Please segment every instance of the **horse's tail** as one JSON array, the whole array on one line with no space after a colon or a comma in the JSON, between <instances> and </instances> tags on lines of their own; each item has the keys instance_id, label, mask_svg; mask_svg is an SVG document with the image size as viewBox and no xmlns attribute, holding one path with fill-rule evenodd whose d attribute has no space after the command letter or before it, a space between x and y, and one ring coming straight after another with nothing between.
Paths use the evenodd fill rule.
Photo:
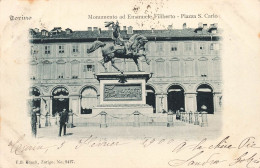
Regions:
<instances>
[{"instance_id":1,"label":"horse's tail","mask_svg":"<svg viewBox=\"0 0 260 168\"><path fill-rule=\"evenodd\" d=\"M93 52L100 47L104 47L106 44L100 41L94 41L92 45L91 45L89 49L87 49L87 53L92 53Z\"/></svg>"}]
</instances>

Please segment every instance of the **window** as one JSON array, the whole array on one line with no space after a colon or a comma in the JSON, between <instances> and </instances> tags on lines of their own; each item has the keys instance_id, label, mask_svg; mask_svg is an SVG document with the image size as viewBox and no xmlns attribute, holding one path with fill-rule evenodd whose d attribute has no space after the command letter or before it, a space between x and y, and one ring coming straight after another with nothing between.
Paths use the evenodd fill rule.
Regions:
<instances>
[{"instance_id":1,"label":"window","mask_svg":"<svg viewBox=\"0 0 260 168\"><path fill-rule=\"evenodd\" d=\"M157 52L159 52L163 51L163 43L157 43Z\"/></svg>"},{"instance_id":2,"label":"window","mask_svg":"<svg viewBox=\"0 0 260 168\"><path fill-rule=\"evenodd\" d=\"M192 43L185 43L185 51L192 51Z\"/></svg>"},{"instance_id":3,"label":"window","mask_svg":"<svg viewBox=\"0 0 260 168\"><path fill-rule=\"evenodd\" d=\"M79 48L78 45L73 45L72 48L72 52L74 53L78 53L79 52Z\"/></svg>"},{"instance_id":4,"label":"window","mask_svg":"<svg viewBox=\"0 0 260 168\"><path fill-rule=\"evenodd\" d=\"M206 49L206 47L204 43L200 43L199 46L199 50L201 53L205 53Z\"/></svg>"},{"instance_id":5,"label":"window","mask_svg":"<svg viewBox=\"0 0 260 168\"><path fill-rule=\"evenodd\" d=\"M193 61L192 61L188 60L190 61L185 61L185 76L193 76L193 65L194 67Z\"/></svg>"},{"instance_id":6,"label":"window","mask_svg":"<svg viewBox=\"0 0 260 168\"><path fill-rule=\"evenodd\" d=\"M83 68L84 73L84 77L87 78L93 78L94 77L93 74L95 71L95 66L93 65L84 65L84 70Z\"/></svg>"},{"instance_id":7,"label":"window","mask_svg":"<svg viewBox=\"0 0 260 168\"><path fill-rule=\"evenodd\" d=\"M158 77L162 77L166 75L164 75L165 73L165 61L161 59L159 60L157 60L156 63L156 74Z\"/></svg>"},{"instance_id":8,"label":"window","mask_svg":"<svg viewBox=\"0 0 260 168\"><path fill-rule=\"evenodd\" d=\"M57 66L57 77L61 79L64 78L65 78L65 64L63 63L58 63Z\"/></svg>"},{"instance_id":9,"label":"window","mask_svg":"<svg viewBox=\"0 0 260 168\"><path fill-rule=\"evenodd\" d=\"M64 53L64 45L60 45L59 48L59 53Z\"/></svg>"},{"instance_id":10,"label":"window","mask_svg":"<svg viewBox=\"0 0 260 168\"><path fill-rule=\"evenodd\" d=\"M172 47L171 50L173 51L177 51L177 47L175 46L176 47Z\"/></svg>"},{"instance_id":11,"label":"window","mask_svg":"<svg viewBox=\"0 0 260 168\"><path fill-rule=\"evenodd\" d=\"M133 27L131 26L129 26L127 30L127 34L133 34Z\"/></svg>"},{"instance_id":12,"label":"window","mask_svg":"<svg viewBox=\"0 0 260 168\"><path fill-rule=\"evenodd\" d=\"M208 75L208 62L205 60L201 61L199 61L199 69L200 73L199 76L204 75Z\"/></svg>"},{"instance_id":13,"label":"window","mask_svg":"<svg viewBox=\"0 0 260 168\"><path fill-rule=\"evenodd\" d=\"M205 45L204 44L200 44L199 47L200 50L204 50L205 49Z\"/></svg>"},{"instance_id":14,"label":"window","mask_svg":"<svg viewBox=\"0 0 260 168\"><path fill-rule=\"evenodd\" d=\"M82 71L87 72L95 72L95 70L94 65L84 65L84 70Z\"/></svg>"},{"instance_id":15,"label":"window","mask_svg":"<svg viewBox=\"0 0 260 168\"><path fill-rule=\"evenodd\" d=\"M38 52L38 47L36 46L31 46L31 54L34 55L32 54L37 54Z\"/></svg>"},{"instance_id":16,"label":"window","mask_svg":"<svg viewBox=\"0 0 260 168\"><path fill-rule=\"evenodd\" d=\"M45 54L50 54L50 46L45 46Z\"/></svg>"},{"instance_id":17,"label":"window","mask_svg":"<svg viewBox=\"0 0 260 168\"><path fill-rule=\"evenodd\" d=\"M90 72L94 72L94 66L92 65L87 65L87 71Z\"/></svg>"},{"instance_id":18,"label":"window","mask_svg":"<svg viewBox=\"0 0 260 168\"><path fill-rule=\"evenodd\" d=\"M212 69L213 67L213 73L214 71L213 75L217 77L221 76L221 63L219 59L215 60L213 60L213 65Z\"/></svg>"},{"instance_id":19,"label":"window","mask_svg":"<svg viewBox=\"0 0 260 168\"><path fill-rule=\"evenodd\" d=\"M171 51L176 52L177 52L177 44L172 44L171 49Z\"/></svg>"},{"instance_id":20,"label":"window","mask_svg":"<svg viewBox=\"0 0 260 168\"><path fill-rule=\"evenodd\" d=\"M73 79L74 79L78 78L79 74L79 63L77 62L73 62L75 63L71 63L71 74Z\"/></svg>"},{"instance_id":21,"label":"window","mask_svg":"<svg viewBox=\"0 0 260 168\"><path fill-rule=\"evenodd\" d=\"M171 75L174 76L179 76L180 68L180 62L176 60L177 61L171 61Z\"/></svg>"},{"instance_id":22,"label":"window","mask_svg":"<svg viewBox=\"0 0 260 168\"><path fill-rule=\"evenodd\" d=\"M51 64L49 63L44 63L43 66L43 79L50 79L51 75Z\"/></svg>"},{"instance_id":23,"label":"window","mask_svg":"<svg viewBox=\"0 0 260 168\"><path fill-rule=\"evenodd\" d=\"M211 43L210 46L210 50L219 50L219 44L217 43Z\"/></svg>"},{"instance_id":24,"label":"window","mask_svg":"<svg viewBox=\"0 0 260 168\"><path fill-rule=\"evenodd\" d=\"M37 71L37 64L32 64L30 68L30 73L31 79L35 80L36 79Z\"/></svg>"}]
</instances>

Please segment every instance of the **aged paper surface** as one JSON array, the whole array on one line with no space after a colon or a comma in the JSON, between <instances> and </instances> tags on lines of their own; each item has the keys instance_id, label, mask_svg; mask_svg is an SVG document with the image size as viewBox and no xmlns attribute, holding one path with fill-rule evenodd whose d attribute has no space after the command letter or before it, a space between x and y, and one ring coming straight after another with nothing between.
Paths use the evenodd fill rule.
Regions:
<instances>
[{"instance_id":1,"label":"aged paper surface","mask_svg":"<svg viewBox=\"0 0 260 168\"><path fill-rule=\"evenodd\" d=\"M147 0L141 0L121 1L117 0L105 1L90 1L15 0L9 1L3 0L0 3L1 10L0 31L1 86L0 117L0 168L45 168L122 167L202 167L241 167L260 168L260 162L260 114L259 110L260 102L260 72L259 68L260 62L260 31L259 0L241 1L207 1L199 0L195 1ZM75 128L67 128L72 135L58 138L58 127L53 127L50 132L43 133L44 127L37 131L42 134L36 138L31 137L31 128L27 105L28 105L28 90L31 81L29 76L30 48L28 29L34 28L51 30L55 27L59 27L85 31L90 27L100 27L105 30L104 21L120 21L120 25L131 26L135 29L167 29L167 25L173 25L173 29L182 29L182 24L186 23L187 27L196 28L199 22L210 24L217 23L222 32L221 50L222 74L222 111L213 116L220 116L220 121L207 123L210 125L217 124L219 129L213 130L202 127L190 130L184 127L166 128L163 132L161 127L142 127L134 129L126 127L118 128L98 128L94 131L91 127ZM130 17L136 15L141 16L148 14L174 15L176 18L134 19ZM100 18L102 16L111 16L111 20ZM204 18L197 18L201 14ZM119 18L124 14L126 18Z\"/></svg>"}]
</instances>

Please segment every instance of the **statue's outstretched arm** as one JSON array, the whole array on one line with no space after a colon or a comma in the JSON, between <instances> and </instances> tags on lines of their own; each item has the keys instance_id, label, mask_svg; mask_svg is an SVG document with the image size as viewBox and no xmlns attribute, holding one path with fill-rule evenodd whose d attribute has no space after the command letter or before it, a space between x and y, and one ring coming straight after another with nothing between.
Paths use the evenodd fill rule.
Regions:
<instances>
[{"instance_id":1,"label":"statue's outstretched arm","mask_svg":"<svg viewBox=\"0 0 260 168\"><path fill-rule=\"evenodd\" d=\"M112 21L108 22L105 22L105 27L109 27L110 25L114 25L114 22Z\"/></svg>"}]
</instances>

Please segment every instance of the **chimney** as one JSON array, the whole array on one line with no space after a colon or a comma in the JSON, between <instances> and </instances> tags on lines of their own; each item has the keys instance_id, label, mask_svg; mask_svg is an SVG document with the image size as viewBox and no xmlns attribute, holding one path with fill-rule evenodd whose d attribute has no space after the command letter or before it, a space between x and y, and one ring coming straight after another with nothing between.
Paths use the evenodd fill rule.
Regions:
<instances>
[{"instance_id":1,"label":"chimney","mask_svg":"<svg viewBox=\"0 0 260 168\"><path fill-rule=\"evenodd\" d=\"M101 33L101 29L100 27L98 31L99 33L100 35Z\"/></svg>"},{"instance_id":2,"label":"chimney","mask_svg":"<svg viewBox=\"0 0 260 168\"><path fill-rule=\"evenodd\" d=\"M63 30L61 29L63 28L59 27L57 29L59 33Z\"/></svg>"},{"instance_id":3,"label":"chimney","mask_svg":"<svg viewBox=\"0 0 260 168\"><path fill-rule=\"evenodd\" d=\"M152 30L152 35L154 32L154 28L150 29Z\"/></svg>"},{"instance_id":4,"label":"chimney","mask_svg":"<svg viewBox=\"0 0 260 168\"><path fill-rule=\"evenodd\" d=\"M173 28L173 26L172 25L168 25L168 30L172 30Z\"/></svg>"},{"instance_id":5,"label":"chimney","mask_svg":"<svg viewBox=\"0 0 260 168\"><path fill-rule=\"evenodd\" d=\"M183 29L186 29L187 26L185 22L183 25Z\"/></svg>"},{"instance_id":6,"label":"chimney","mask_svg":"<svg viewBox=\"0 0 260 168\"><path fill-rule=\"evenodd\" d=\"M217 29L215 29L211 31L212 34L216 34L217 33Z\"/></svg>"},{"instance_id":7,"label":"chimney","mask_svg":"<svg viewBox=\"0 0 260 168\"><path fill-rule=\"evenodd\" d=\"M199 22L198 24L198 28L202 28L203 26L202 22Z\"/></svg>"},{"instance_id":8,"label":"chimney","mask_svg":"<svg viewBox=\"0 0 260 168\"><path fill-rule=\"evenodd\" d=\"M131 26L129 26L127 30L127 34L133 34L133 27Z\"/></svg>"},{"instance_id":9,"label":"chimney","mask_svg":"<svg viewBox=\"0 0 260 168\"><path fill-rule=\"evenodd\" d=\"M53 27L55 28L51 31L53 31L58 30L56 31L60 33L62 28L60 27Z\"/></svg>"},{"instance_id":10,"label":"chimney","mask_svg":"<svg viewBox=\"0 0 260 168\"><path fill-rule=\"evenodd\" d=\"M32 37L35 33L36 34L37 33L33 30L35 29L29 29L29 32Z\"/></svg>"},{"instance_id":11,"label":"chimney","mask_svg":"<svg viewBox=\"0 0 260 168\"><path fill-rule=\"evenodd\" d=\"M33 30L37 33L40 31L38 30L40 29L36 28Z\"/></svg>"},{"instance_id":12,"label":"chimney","mask_svg":"<svg viewBox=\"0 0 260 168\"><path fill-rule=\"evenodd\" d=\"M98 31L98 27L93 27L93 31Z\"/></svg>"},{"instance_id":13,"label":"chimney","mask_svg":"<svg viewBox=\"0 0 260 168\"><path fill-rule=\"evenodd\" d=\"M88 31L92 31L92 27L88 27Z\"/></svg>"},{"instance_id":14,"label":"chimney","mask_svg":"<svg viewBox=\"0 0 260 168\"><path fill-rule=\"evenodd\" d=\"M126 30L126 26L123 26L123 30Z\"/></svg>"},{"instance_id":15,"label":"chimney","mask_svg":"<svg viewBox=\"0 0 260 168\"><path fill-rule=\"evenodd\" d=\"M44 29L41 30L41 35L44 36L48 36L48 31Z\"/></svg>"},{"instance_id":16,"label":"chimney","mask_svg":"<svg viewBox=\"0 0 260 168\"><path fill-rule=\"evenodd\" d=\"M208 30L208 32L215 34L217 33L217 24L215 23L213 24L211 24Z\"/></svg>"},{"instance_id":17,"label":"chimney","mask_svg":"<svg viewBox=\"0 0 260 168\"><path fill-rule=\"evenodd\" d=\"M203 29L207 29L207 24L203 24Z\"/></svg>"},{"instance_id":18,"label":"chimney","mask_svg":"<svg viewBox=\"0 0 260 168\"><path fill-rule=\"evenodd\" d=\"M65 28L66 34L68 34L72 33L72 30L68 28L66 30Z\"/></svg>"}]
</instances>

